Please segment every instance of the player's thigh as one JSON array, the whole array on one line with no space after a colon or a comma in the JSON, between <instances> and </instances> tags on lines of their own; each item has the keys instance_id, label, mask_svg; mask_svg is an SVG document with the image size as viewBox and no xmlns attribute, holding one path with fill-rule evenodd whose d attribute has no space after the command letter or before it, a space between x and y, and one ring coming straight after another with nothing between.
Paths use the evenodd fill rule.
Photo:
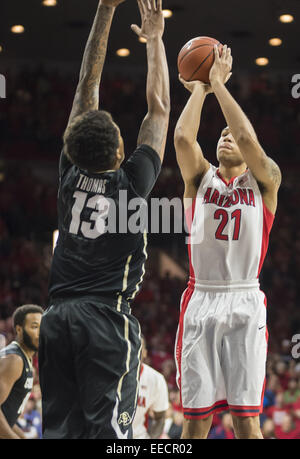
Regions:
<instances>
[{"instance_id":1,"label":"player's thigh","mask_svg":"<svg viewBox=\"0 0 300 459\"><path fill-rule=\"evenodd\" d=\"M214 295L210 295L206 292L196 292L191 299L184 315L181 319L181 323L177 335L176 357L177 361L177 378L181 391L183 406L186 414L190 414L191 410L196 417L195 409L199 409L199 416L204 411L213 409L215 404L226 399L225 387L220 363L222 330L217 321L215 311L217 307L218 299Z\"/></svg>"},{"instance_id":2,"label":"player's thigh","mask_svg":"<svg viewBox=\"0 0 300 459\"><path fill-rule=\"evenodd\" d=\"M56 391L57 387L69 389L72 385L75 377L74 367L72 361L72 351L69 333L68 329L67 316L64 306L57 305L47 309L43 315L40 328L39 347L39 368L41 384L45 390L51 390Z\"/></svg>"},{"instance_id":3,"label":"player's thigh","mask_svg":"<svg viewBox=\"0 0 300 459\"><path fill-rule=\"evenodd\" d=\"M79 401L79 395L77 387L71 344L68 327L67 312L69 306L61 305L57 305L48 309L43 316L41 324L40 334L39 355L39 377L42 395L43 435L44 438L70 439L75 438L80 438L84 430L83 419L83 415Z\"/></svg>"},{"instance_id":4,"label":"player's thigh","mask_svg":"<svg viewBox=\"0 0 300 459\"><path fill-rule=\"evenodd\" d=\"M117 438L111 428L111 423L115 421L119 437L127 431L131 424L137 401L137 390L139 374L141 345L139 324L135 318L129 315L120 313L108 306L91 304L81 305L72 321L72 332L77 383L79 389L81 404L89 426L89 438Z\"/></svg>"},{"instance_id":5,"label":"player's thigh","mask_svg":"<svg viewBox=\"0 0 300 459\"><path fill-rule=\"evenodd\" d=\"M249 292L248 294L237 296L232 307L233 312L229 330L223 337L222 354L222 366L226 387L228 406L233 409L232 414L248 414L245 410L249 410L249 414L254 416L258 414L260 409L265 379L267 350L266 309L264 301L265 298L263 292Z\"/></svg>"}]
</instances>

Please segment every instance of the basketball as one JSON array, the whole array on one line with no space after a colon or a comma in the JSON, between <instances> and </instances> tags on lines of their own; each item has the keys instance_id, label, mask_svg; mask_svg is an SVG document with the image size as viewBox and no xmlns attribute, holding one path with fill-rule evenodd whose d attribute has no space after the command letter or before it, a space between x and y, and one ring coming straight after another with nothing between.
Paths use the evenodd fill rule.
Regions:
<instances>
[{"instance_id":1,"label":"basketball","mask_svg":"<svg viewBox=\"0 0 300 459\"><path fill-rule=\"evenodd\" d=\"M186 43L178 55L178 71L185 81L193 81L198 80L209 84L209 76L210 70L214 62L214 45L219 45L220 54L222 53L223 45L216 39L204 36L195 38Z\"/></svg>"}]
</instances>

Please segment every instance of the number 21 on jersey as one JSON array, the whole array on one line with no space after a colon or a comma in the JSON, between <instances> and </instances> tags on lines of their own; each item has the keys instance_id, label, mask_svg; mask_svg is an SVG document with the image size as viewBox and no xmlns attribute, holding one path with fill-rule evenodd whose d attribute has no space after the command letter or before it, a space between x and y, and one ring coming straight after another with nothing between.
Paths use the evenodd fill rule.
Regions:
<instances>
[{"instance_id":1,"label":"number 21 on jersey","mask_svg":"<svg viewBox=\"0 0 300 459\"><path fill-rule=\"evenodd\" d=\"M232 239L235 241L239 240L241 221L241 214L242 212L239 208L230 214L227 210L223 209L218 209L214 215L214 220L221 220L221 221L216 231L215 235L216 239L226 241L230 240L228 234L225 234L226 229L230 220L234 220L234 228L233 235Z\"/></svg>"}]
</instances>

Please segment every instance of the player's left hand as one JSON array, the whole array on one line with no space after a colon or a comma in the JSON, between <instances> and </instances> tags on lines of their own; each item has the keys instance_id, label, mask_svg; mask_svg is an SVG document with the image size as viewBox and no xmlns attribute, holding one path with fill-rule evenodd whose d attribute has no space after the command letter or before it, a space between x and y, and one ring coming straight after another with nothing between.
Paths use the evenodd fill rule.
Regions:
<instances>
[{"instance_id":1,"label":"player's left hand","mask_svg":"<svg viewBox=\"0 0 300 459\"><path fill-rule=\"evenodd\" d=\"M159 37L162 37L164 32L165 26L165 22L163 14L162 5L162 0L137 0L138 6L140 11L142 23L141 28L134 24L130 28L140 37L148 39Z\"/></svg>"},{"instance_id":2,"label":"player's left hand","mask_svg":"<svg viewBox=\"0 0 300 459\"><path fill-rule=\"evenodd\" d=\"M126 0L100 0L100 3L105 6L116 7L120 4L124 2Z\"/></svg>"},{"instance_id":3,"label":"player's left hand","mask_svg":"<svg viewBox=\"0 0 300 459\"><path fill-rule=\"evenodd\" d=\"M203 90L205 94L209 94L213 92L212 88L210 84L206 84L202 82L197 80L188 82L189 81L184 80L180 74L179 75L179 80L188 91L192 93L194 92L196 88L200 86Z\"/></svg>"}]
</instances>

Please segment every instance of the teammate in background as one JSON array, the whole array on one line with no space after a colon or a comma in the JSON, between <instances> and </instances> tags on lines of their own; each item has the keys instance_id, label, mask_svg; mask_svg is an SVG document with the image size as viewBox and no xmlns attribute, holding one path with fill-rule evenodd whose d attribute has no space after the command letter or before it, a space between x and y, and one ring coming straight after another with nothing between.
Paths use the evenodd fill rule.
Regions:
<instances>
[{"instance_id":1,"label":"teammate in background","mask_svg":"<svg viewBox=\"0 0 300 459\"><path fill-rule=\"evenodd\" d=\"M139 391L137 408L132 427L133 427L133 439L156 439L160 437L163 431L166 413L169 406L169 397L167 384L163 375L146 364L144 362L147 357L147 350L145 338L142 335L142 362L140 376ZM149 411L151 411L151 420L149 420Z\"/></svg>"},{"instance_id":2,"label":"teammate in background","mask_svg":"<svg viewBox=\"0 0 300 459\"><path fill-rule=\"evenodd\" d=\"M23 432L16 424L17 419L22 412L30 395L33 385L33 375L32 358L38 349L41 318L44 310L39 306L33 305L25 305L16 309L13 318L13 322L16 334L16 340L11 343L0 351L0 439L22 439L26 438Z\"/></svg>"},{"instance_id":3,"label":"teammate in background","mask_svg":"<svg viewBox=\"0 0 300 459\"><path fill-rule=\"evenodd\" d=\"M182 82L192 94L177 124L175 135L175 144L178 162L185 185L185 202L186 216L190 229L189 251L190 261L190 281L181 301L181 313L176 342L177 377L181 392L184 414L183 438L206 438L210 430L214 412L230 408L236 438L262 438L259 421L263 399L267 350L266 307L265 295L259 288L259 276L267 250L269 237L277 206L277 195L281 180L281 173L278 166L265 153L258 140L251 123L225 86L232 68L231 50L225 45L221 58L215 46L215 61L210 73L210 85L205 86L200 82ZM217 148L218 169L211 165L204 157L197 139L203 105L208 92L214 92L228 125L222 132Z\"/></svg>"},{"instance_id":4,"label":"teammate in background","mask_svg":"<svg viewBox=\"0 0 300 459\"><path fill-rule=\"evenodd\" d=\"M147 92L148 111L140 130L136 150L124 164L124 146L120 131L109 113L99 110L99 89L111 24L116 8L124 0L100 0L94 22L85 51L78 85L68 126L64 135L64 146L59 166L60 182L58 204L58 216L59 236L54 253L50 277L49 306L42 319L39 358L40 381L42 394L43 438L72 439L126 439L132 436L131 424L136 410L141 349L140 326L136 318L131 315L130 304L140 287L145 270L147 237L146 232L133 233L128 230L128 221L132 213L127 204L133 199L147 199L159 175L164 155L169 121L170 103L169 73L163 40L164 22L161 0L138 0L143 26L132 25L132 30L139 36L146 38L148 65ZM127 228L115 232L103 230L113 201L117 210L116 215L126 215ZM124 205L119 198L121 190L127 192L127 201Z\"/></svg>"}]
</instances>

